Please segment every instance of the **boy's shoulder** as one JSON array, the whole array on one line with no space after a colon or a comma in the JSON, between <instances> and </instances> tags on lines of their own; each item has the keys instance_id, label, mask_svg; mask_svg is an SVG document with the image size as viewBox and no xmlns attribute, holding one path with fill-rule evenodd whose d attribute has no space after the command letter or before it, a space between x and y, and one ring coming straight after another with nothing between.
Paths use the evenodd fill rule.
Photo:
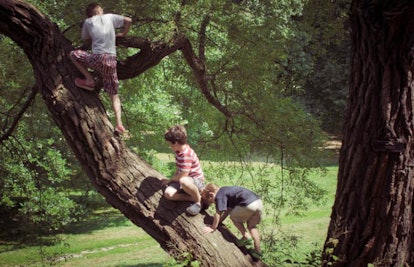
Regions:
<instances>
[{"instance_id":1,"label":"boy's shoulder","mask_svg":"<svg viewBox=\"0 0 414 267\"><path fill-rule=\"evenodd\" d=\"M116 14L112 13L103 13L105 14L96 15L85 19L85 22L89 22L91 23L95 21L103 18L104 19L108 19L113 17L118 18L123 18L123 16L121 15Z\"/></svg>"},{"instance_id":2,"label":"boy's shoulder","mask_svg":"<svg viewBox=\"0 0 414 267\"><path fill-rule=\"evenodd\" d=\"M219 188L218 192L228 194L235 194L240 191L241 187L237 186L223 186Z\"/></svg>"},{"instance_id":3,"label":"boy's shoulder","mask_svg":"<svg viewBox=\"0 0 414 267\"><path fill-rule=\"evenodd\" d=\"M223 186L219 188L219 192L221 189L222 193L224 193L230 195L246 195L253 194L255 193L246 188L239 186Z\"/></svg>"},{"instance_id":4,"label":"boy's shoulder","mask_svg":"<svg viewBox=\"0 0 414 267\"><path fill-rule=\"evenodd\" d=\"M192 155L196 155L196 153L194 149L188 144L186 144L184 148L181 152L183 154Z\"/></svg>"}]
</instances>

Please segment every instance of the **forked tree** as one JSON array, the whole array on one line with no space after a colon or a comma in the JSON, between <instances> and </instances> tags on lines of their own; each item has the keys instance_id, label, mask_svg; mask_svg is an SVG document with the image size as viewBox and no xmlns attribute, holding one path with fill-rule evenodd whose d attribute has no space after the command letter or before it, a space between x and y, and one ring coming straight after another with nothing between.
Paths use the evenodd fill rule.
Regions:
<instances>
[{"instance_id":1,"label":"forked tree","mask_svg":"<svg viewBox=\"0 0 414 267\"><path fill-rule=\"evenodd\" d=\"M343 131L343 141L340 153L337 191L323 253L323 266L384 266L391 267L414 266L413 211L414 169L413 115L414 111L413 55L412 51L414 32L413 14L414 10L414 2L410 0L393 1L353 0L350 11L350 20L352 31L352 45L351 70L348 106Z\"/></svg>"},{"instance_id":2,"label":"forked tree","mask_svg":"<svg viewBox=\"0 0 414 267\"><path fill-rule=\"evenodd\" d=\"M0 33L10 37L25 53L33 68L35 79L33 90L39 91L52 117L64 136L96 190L103 195L108 203L119 210L135 224L143 229L159 243L162 248L175 258L179 258L185 252L189 252L204 266L266 266L261 262L254 262L249 255L235 246L235 236L224 227L207 236L200 232L205 223L211 223L211 217L207 215L189 217L184 214L186 206L182 203L168 201L162 197L162 185L160 180L164 177L128 148L122 140L116 135L97 93L84 91L76 87L73 81L78 74L67 53L75 48L50 19L28 3L18 0L0 0ZM181 50L187 63L194 70L195 78L208 101L227 116L232 116L208 91L206 72L203 61L204 55L196 56L188 39L183 36L178 36L173 44L153 43L144 38L130 37L117 41L127 47L140 48L138 53L119 62L118 67L119 79L126 79L135 77L151 67L157 65L165 56ZM201 28L201 35L205 29Z\"/></svg>"}]
</instances>

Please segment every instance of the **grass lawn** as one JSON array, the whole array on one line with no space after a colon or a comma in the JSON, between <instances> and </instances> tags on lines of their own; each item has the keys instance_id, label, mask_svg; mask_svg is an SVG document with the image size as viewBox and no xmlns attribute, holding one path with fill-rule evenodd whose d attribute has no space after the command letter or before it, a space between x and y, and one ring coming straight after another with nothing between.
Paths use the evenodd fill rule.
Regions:
<instances>
[{"instance_id":1,"label":"grass lawn","mask_svg":"<svg viewBox=\"0 0 414 267\"><path fill-rule=\"evenodd\" d=\"M63 266L90 267L94 266L141 267L161 267L172 263L173 259L169 257L151 237L124 217L118 210L106 206L97 210L91 218L87 221L73 226L64 233L57 236L60 241L48 246L23 246L10 242L0 241L0 266ZM301 216L281 216L282 230L300 238L297 248L297 255L304 254L321 247L325 239L336 188L336 181L337 167L329 167L327 175L317 179L317 183L328 192L327 202L321 206L313 206ZM265 218L263 227L268 228ZM227 220L226 225L231 226L231 222Z\"/></svg>"},{"instance_id":2,"label":"grass lawn","mask_svg":"<svg viewBox=\"0 0 414 267\"><path fill-rule=\"evenodd\" d=\"M282 227L282 231L292 233L300 238L300 242L298 244L296 254L303 256L315 249L322 249L326 237L328 225L330 220L331 210L335 198L337 174L338 168L336 167L329 167L327 170L327 176L317 180L318 185L320 186L328 192L327 196L327 200L325 204L321 206L313 206L302 215L304 216L295 216L291 215L287 216L282 216L281 221Z\"/></svg>"},{"instance_id":3,"label":"grass lawn","mask_svg":"<svg viewBox=\"0 0 414 267\"><path fill-rule=\"evenodd\" d=\"M78 228L79 233L71 233L59 235L60 241L53 245L47 246L35 246L15 247L2 243L0 246L0 266L75 266L79 267L84 266L130 266L143 267L162 266L166 263L171 262L170 258L160 247L158 243L142 230L123 217L118 210L111 208L106 208L106 215L110 214L110 217L102 216L102 220L108 219L106 226L100 227L98 223L95 229L87 228L84 233Z\"/></svg>"}]
</instances>

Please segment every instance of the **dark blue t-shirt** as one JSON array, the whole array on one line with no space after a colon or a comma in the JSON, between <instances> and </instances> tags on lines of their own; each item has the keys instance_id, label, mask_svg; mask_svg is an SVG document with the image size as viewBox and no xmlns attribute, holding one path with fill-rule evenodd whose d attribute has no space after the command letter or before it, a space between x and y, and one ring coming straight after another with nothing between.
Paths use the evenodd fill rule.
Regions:
<instances>
[{"instance_id":1,"label":"dark blue t-shirt","mask_svg":"<svg viewBox=\"0 0 414 267\"><path fill-rule=\"evenodd\" d=\"M225 187L220 187L216 194L215 198L216 210L222 212L220 211L225 211L229 209L233 209L236 206L246 206L255 201L259 199L259 196L253 192L245 188L238 186L223 186Z\"/></svg>"}]
</instances>

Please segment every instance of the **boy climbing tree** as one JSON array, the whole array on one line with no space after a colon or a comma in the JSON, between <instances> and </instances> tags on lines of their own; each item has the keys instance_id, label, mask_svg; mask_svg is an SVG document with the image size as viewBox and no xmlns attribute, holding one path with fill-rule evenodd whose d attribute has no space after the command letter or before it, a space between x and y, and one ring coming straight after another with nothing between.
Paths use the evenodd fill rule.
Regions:
<instances>
[{"instance_id":1,"label":"boy climbing tree","mask_svg":"<svg viewBox=\"0 0 414 267\"><path fill-rule=\"evenodd\" d=\"M85 79L76 78L75 83L78 87L92 91L95 89L95 83L94 76L89 72L87 68L91 68L100 73L102 77L105 90L110 96L114 111L116 120L116 131L123 133L126 131L121 119L121 101L118 93L119 85L117 71L116 44L115 46L116 36L122 37L126 36L132 23L131 18L115 14L105 14L101 6L95 3L91 3L87 7L85 12L87 17L83 24L81 38L87 42L91 42L92 48L92 53L81 50L77 50L71 51L70 56L74 64L84 76ZM125 27L121 33L115 34L115 28Z\"/></svg>"}]
</instances>

